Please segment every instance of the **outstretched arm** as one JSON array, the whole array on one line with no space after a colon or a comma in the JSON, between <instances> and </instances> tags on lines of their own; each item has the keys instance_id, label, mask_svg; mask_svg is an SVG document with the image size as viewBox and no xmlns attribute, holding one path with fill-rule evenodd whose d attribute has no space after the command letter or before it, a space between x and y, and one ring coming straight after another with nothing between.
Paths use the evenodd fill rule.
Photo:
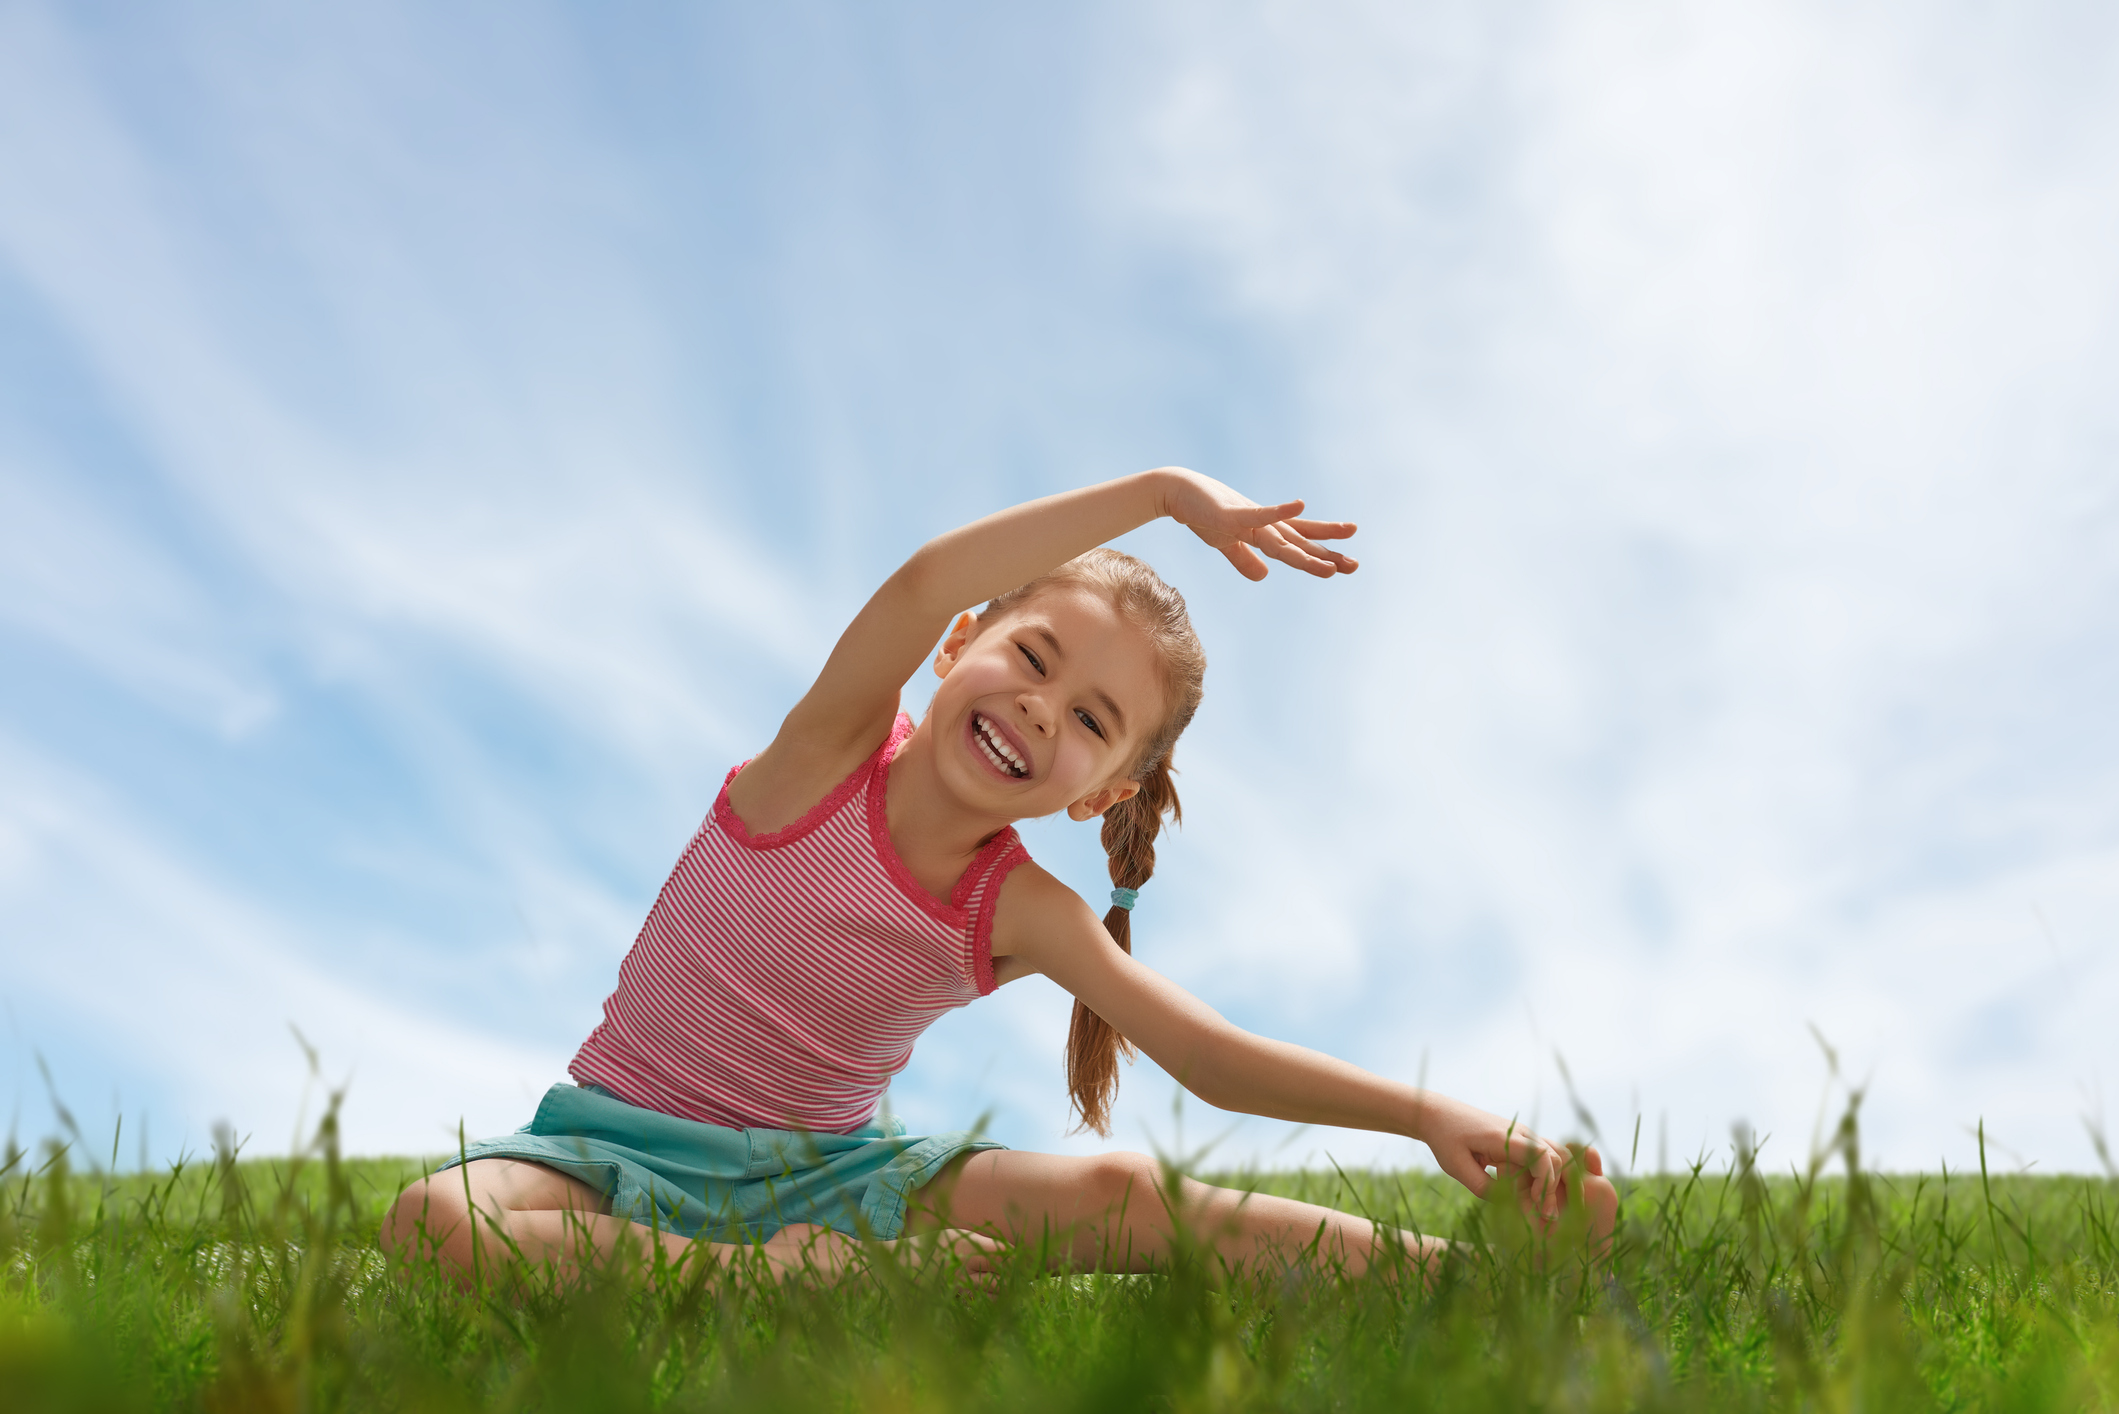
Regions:
<instances>
[{"instance_id":1,"label":"outstretched arm","mask_svg":"<svg viewBox=\"0 0 2119 1414\"><path fill-rule=\"evenodd\" d=\"M1557 1216L1565 1196L1564 1174L1571 1157L1566 1146L1533 1134L1527 1127L1438 1093L1397 1082L1313 1050L1246 1032L1169 980L1118 949L1084 901L1035 866L1018 867L1004 886L993 945L1062 985L1203 1100L1220 1108L1301 1122L1401 1134L1427 1144L1442 1170L1482 1197L1492 1182L1491 1167L1521 1183L1547 1217ZM1591 1174L1602 1174L1601 1159L1592 1148L1583 1157Z\"/></svg>"},{"instance_id":2,"label":"outstretched arm","mask_svg":"<svg viewBox=\"0 0 2119 1414\"><path fill-rule=\"evenodd\" d=\"M1357 562L1315 542L1351 536L1353 524L1303 519L1301 500L1263 507L1215 480L1181 468L1161 468L1014 506L937 537L920 549L878 589L841 637L814 685L789 716L771 750L798 743L837 756L865 754L887 732L901 689L946 629L953 614L1033 579L1071 558L1159 517L1171 515L1218 549L1249 579L1265 577L1267 556L1324 578L1354 570Z\"/></svg>"}]
</instances>

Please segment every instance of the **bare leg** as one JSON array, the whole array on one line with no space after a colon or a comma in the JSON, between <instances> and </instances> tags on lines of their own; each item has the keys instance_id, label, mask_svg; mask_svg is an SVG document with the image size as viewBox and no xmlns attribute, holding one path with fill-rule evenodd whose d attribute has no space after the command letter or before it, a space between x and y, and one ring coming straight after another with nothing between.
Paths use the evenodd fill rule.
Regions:
<instances>
[{"instance_id":1,"label":"bare leg","mask_svg":"<svg viewBox=\"0 0 2119 1414\"><path fill-rule=\"evenodd\" d=\"M385 1217L380 1236L382 1249L395 1261L431 1257L462 1286L513 1269L518 1257L529 1266L549 1266L563 1278L573 1278L587 1265L626 1249L639 1258L650 1256L658 1239L670 1259L681 1259L692 1244L674 1233L659 1233L608 1214L606 1196L591 1186L545 1165L509 1159L478 1159L415 1182L402 1193Z\"/></svg>"},{"instance_id":2,"label":"bare leg","mask_svg":"<svg viewBox=\"0 0 2119 1414\"><path fill-rule=\"evenodd\" d=\"M980 1151L955 1161L916 1195L916 1221L973 1230L1015 1244L1047 1243L1058 1267L1144 1272L1165 1262L1173 1249L1176 1228L1161 1165L1146 1155L1122 1152L1081 1159L1014 1151ZM1176 1194L1178 1214L1191 1237L1233 1263L1291 1262L1313 1251L1318 1259L1361 1273L1379 1254L1379 1243L1400 1244L1418 1267L1431 1273L1451 1246L1444 1240L1383 1228L1355 1215L1281 1197L1218 1188L1181 1178Z\"/></svg>"},{"instance_id":3,"label":"bare leg","mask_svg":"<svg viewBox=\"0 0 2119 1414\"><path fill-rule=\"evenodd\" d=\"M458 1283L469 1288L482 1278L546 1267L562 1281L572 1281L586 1268L621 1255L651 1260L658 1246L671 1263L707 1256L724 1261L747 1249L731 1244L696 1241L612 1215L602 1192L559 1171L531 1161L480 1159L427 1177L405 1189L386 1216L380 1235L382 1249L396 1262L431 1257ZM769 1268L782 1276L838 1277L858 1265L865 1249L861 1242L822 1226L791 1223L761 1245ZM940 1247L956 1252L974 1272L984 1270L986 1255L998 1244L970 1233L943 1233Z\"/></svg>"}]
</instances>

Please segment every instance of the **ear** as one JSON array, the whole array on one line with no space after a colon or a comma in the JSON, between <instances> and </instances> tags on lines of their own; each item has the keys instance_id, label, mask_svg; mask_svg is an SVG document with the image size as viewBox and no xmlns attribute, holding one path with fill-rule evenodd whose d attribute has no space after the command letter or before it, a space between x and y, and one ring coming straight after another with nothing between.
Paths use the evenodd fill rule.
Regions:
<instances>
[{"instance_id":1,"label":"ear","mask_svg":"<svg viewBox=\"0 0 2119 1414\"><path fill-rule=\"evenodd\" d=\"M974 635L978 624L978 616L967 609L955 620L937 653L934 663L934 672L938 678L946 676L960 658L965 647Z\"/></svg>"},{"instance_id":2,"label":"ear","mask_svg":"<svg viewBox=\"0 0 2119 1414\"><path fill-rule=\"evenodd\" d=\"M1132 780L1122 780L1102 788L1071 804L1066 811L1072 820L1079 822L1101 815L1110 808L1132 797L1140 791L1140 782Z\"/></svg>"}]
</instances>

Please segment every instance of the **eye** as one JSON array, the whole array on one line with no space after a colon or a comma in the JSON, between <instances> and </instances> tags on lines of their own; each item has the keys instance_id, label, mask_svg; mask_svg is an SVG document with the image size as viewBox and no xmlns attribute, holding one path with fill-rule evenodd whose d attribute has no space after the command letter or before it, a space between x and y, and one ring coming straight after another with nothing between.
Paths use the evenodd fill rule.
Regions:
<instances>
[{"instance_id":1,"label":"eye","mask_svg":"<svg viewBox=\"0 0 2119 1414\"><path fill-rule=\"evenodd\" d=\"M1082 709L1076 709L1075 714L1081 723L1101 739L1105 736L1104 731L1091 714Z\"/></svg>"},{"instance_id":2,"label":"eye","mask_svg":"<svg viewBox=\"0 0 2119 1414\"><path fill-rule=\"evenodd\" d=\"M1045 675L1042 662L1037 656L1027 645L1019 644L1019 649L1027 660L1031 668L1041 676Z\"/></svg>"}]
</instances>

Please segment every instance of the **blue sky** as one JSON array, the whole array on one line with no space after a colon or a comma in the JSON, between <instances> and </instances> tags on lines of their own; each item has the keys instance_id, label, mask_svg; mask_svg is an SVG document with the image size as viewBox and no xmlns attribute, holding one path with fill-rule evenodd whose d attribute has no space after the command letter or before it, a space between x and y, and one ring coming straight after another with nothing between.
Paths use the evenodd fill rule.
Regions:
<instances>
[{"instance_id":1,"label":"blue sky","mask_svg":"<svg viewBox=\"0 0 2119 1414\"><path fill-rule=\"evenodd\" d=\"M297 1025L348 1092L348 1139L365 1152L423 1150L517 1125L589 1026L653 894L729 764L763 744L864 594L925 536L1029 495L1173 461L1362 522L1360 576L1248 585L1164 527L1128 538L1189 595L1211 658L1208 701L1179 754L1188 816L1138 914L1139 952L1240 1022L1570 1132L1559 1055L1620 1162L1717 1149L1741 1119L1799 1161L1828 1088L1814 1025L1866 1093L1869 1151L1895 1166L1966 1162L1982 1117L2005 1163L2093 1166L2084 1123L2119 1079L2119 612L2119 19L2093 5L1524 5L925 7L58 5L4 0L0 20L0 1065L23 1137L53 1130L39 1056L85 1130L172 1154L225 1116L267 1149L287 1142L303 1097ZM1071 1149L1058 1062L1066 999L1033 979L940 1022L892 1095L916 1127L989 1123L1010 1144ZM1408 1141L1226 1119L1192 1105L1182 1135L1232 1161L1413 1161ZM1178 1144L1169 1081L1144 1064L1129 1077L1117 1141ZM1102 886L1092 834L1056 822L1026 829L1037 856L1087 891Z\"/></svg>"}]
</instances>

